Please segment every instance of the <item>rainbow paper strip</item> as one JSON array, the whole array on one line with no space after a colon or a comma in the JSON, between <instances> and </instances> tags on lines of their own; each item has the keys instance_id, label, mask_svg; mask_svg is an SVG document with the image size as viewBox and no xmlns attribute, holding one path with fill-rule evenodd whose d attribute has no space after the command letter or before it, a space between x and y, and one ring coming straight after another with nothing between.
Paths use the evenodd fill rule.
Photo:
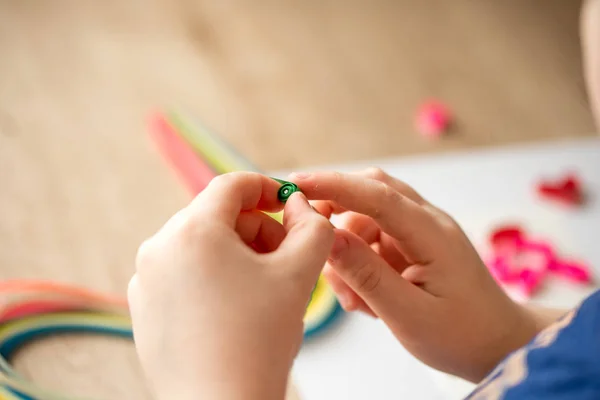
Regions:
<instances>
[{"instance_id":1,"label":"rainbow paper strip","mask_svg":"<svg viewBox=\"0 0 600 400\"><path fill-rule=\"evenodd\" d=\"M193 148L196 155L203 160L209 168L219 174L237 171L252 171L262 173L259 169L235 151L232 147L219 137L211 133L209 129L180 112L170 112L165 114L164 119L179 136ZM337 315L341 314L341 308L334 294L322 275L318 281L314 291L305 316L305 337L309 337L319 332L335 320ZM269 215L281 223L283 219L283 212ZM185 175L193 175L193 171L187 171Z\"/></svg>"},{"instance_id":2,"label":"rainbow paper strip","mask_svg":"<svg viewBox=\"0 0 600 400\"><path fill-rule=\"evenodd\" d=\"M165 115L165 119L180 136L184 140L195 150L197 156L204 160L209 167L218 174L239 171L250 171L262 173L260 170L239 154L228 144L221 139L211 133L206 127L187 118L181 113L171 112ZM280 223L283 221L283 212L277 213L266 213Z\"/></svg>"},{"instance_id":3,"label":"rainbow paper strip","mask_svg":"<svg viewBox=\"0 0 600 400\"><path fill-rule=\"evenodd\" d=\"M234 150L230 145L212 133L209 129L181 113L170 112L166 114L166 119L171 123L174 128L194 149L218 174L222 174L235 171L249 171L260 172L258 168L251 163Z\"/></svg>"},{"instance_id":4,"label":"rainbow paper strip","mask_svg":"<svg viewBox=\"0 0 600 400\"><path fill-rule=\"evenodd\" d=\"M83 288L47 281L17 281L0 281L0 294L3 307L0 316L0 400L76 400L76 398L53 392L38 386L28 380L13 369L10 360L18 349L30 342L47 336L73 332L80 333L110 335L132 340L132 331L126 299L93 292Z\"/></svg>"},{"instance_id":5,"label":"rainbow paper strip","mask_svg":"<svg viewBox=\"0 0 600 400\"><path fill-rule=\"evenodd\" d=\"M150 133L159 150L177 173L194 196L201 192L217 174L217 173L201 160L196 153L174 129L162 115L157 115L152 119Z\"/></svg>"}]
</instances>

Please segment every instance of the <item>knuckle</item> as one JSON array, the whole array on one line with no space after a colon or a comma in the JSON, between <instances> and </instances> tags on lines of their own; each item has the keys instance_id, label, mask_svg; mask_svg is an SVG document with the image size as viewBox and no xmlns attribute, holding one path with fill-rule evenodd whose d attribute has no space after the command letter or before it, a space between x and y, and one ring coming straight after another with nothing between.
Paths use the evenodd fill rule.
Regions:
<instances>
[{"instance_id":1,"label":"knuckle","mask_svg":"<svg viewBox=\"0 0 600 400\"><path fill-rule=\"evenodd\" d=\"M357 291L364 293L368 293L373 291L379 286L381 279L381 266L370 263L367 262L359 266L353 273L352 278L355 283Z\"/></svg>"},{"instance_id":2,"label":"knuckle","mask_svg":"<svg viewBox=\"0 0 600 400\"><path fill-rule=\"evenodd\" d=\"M338 275L334 268L332 268L330 263L328 261L322 271L322 276L329 281L333 280L339 277L338 276Z\"/></svg>"},{"instance_id":3,"label":"knuckle","mask_svg":"<svg viewBox=\"0 0 600 400\"><path fill-rule=\"evenodd\" d=\"M208 224L198 224L194 219L187 217L189 218L182 218L175 231L175 235L180 238L184 239L194 237L202 232L202 227Z\"/></svg>"},{"instance_id":4,"label":"knuckle","mask_svg":"<svg viewBox=\"0 0 600 400\"><path fill-rule=\"evenodd\" d=\"M211 218L200 213L195 215L187 213L180 212L171 219L169 228L166 229L157 236L161 237L162 246L170 249L177 248L192 249L214 244L216 237L215 232L217 232L218 224Z\"/></svg>"},{"instance_id":5,"label":"knuckle","mask_svg":"<svg viewBox=\"0 0 600 400\"><path fill-rule=\"evenodd\" d=\"M383 195L386 201L387 202L393 205L401 201L402 201L403 197L399 192L389 185L388 185L384 183L382 185L383 187L382 192L383 190Z\"/></svg>"},{"instance_id":6,"label":"knuckle","mask_svg":"<svg viewBox=\"0 0 600 400\"><path fill-rule=\"evenodd\" d=\"M184 242L184 243L197 236L199 232L198 226L194 222L191 218L187 217L179 219L174 227L168 234L169 235L165 237L167 241L173 243Z\"/></svg>"},{"instance_id":7,"label":"knuckle","mask_svg":"<svg viewBox=\"0 0 600 400\"><path fill-rule=\"evenodd\" d=\"M402 194L401 194L392 187L382 182L377 181L376 184L377 185L376 189L379 193L381 207L376 207L372 210L371 214L373 218L378 219L382 217L387 211L392 211L401 204L404 198Z\"/></svg>"},{"instance_id":8,"label":"knuckle","mask_svg":"<svg viewBox=\"0 0 600 400\"><path fill-rule=\"evenodd\" d=\"M130 300L134 298L138 295L139 287L138 277L137 274L134 274L128 283L127 288L127 295L130 302L132 301Z\"/></svg>"},{"instance_id":9,"label":"knuckle","mask_svg":"<svg viewBox=\"0 0 600 400\"><path fill-rule=\"evenodd\" d=\"M334 183L336 187L343 187L344 181L344 174L342 174L342 173L337 171L332 173L332 180ZM340 193L336 190L332 195L332 196L329 200L335 203L339 201L340 197Z\"/></svg>"},{"instance_id":10,"label":"knuckle","mask_svg":"<svg viewBox=\"0 0 600 400\"><path fill-rule=\"evenodd\" d=\"M209 184L210 186L217 187L228 186L233 185L236 180L237 180L236 175L237 173L231 172L233 173L227 173L219 175L218 175L211 180Z\"/></svg>"},{"instance_id":11,"label":"knuckle","mask_svg":"<svg viewBox=\"0 0 600 400\"><path fill-rule=\"evenodd\" d=\"M330 221L326 218L322 216L317 216L314 227L317 236L322 240L328 242L333 241L334 237L334 230L333 226Z\"/></svg>"},{"instance_id":12,"label":"knuckle","mask_svg":"<svg viewBox=\"0 0 600 400\"><path fill-rule=\"evenodd\" d=\"M382 169L378 167L370 167L365 170L365 175L372 179L377 180L383 182L388 182L389 178L389 175Z\"/></svg>"},{"instance_id":13,"label":"knuckle","mask_svg":"<svg viewBox=\"0 0 600 400\"><path fill-rule=\"evenodd\" d=\"M138 270L148 264L152 262L154 250L153 252L153 243L151 239L147 239L142 242L138 248L136 255L135 264Z\"/></svg>"},{"instance_id":14,"label":"knuckle","mask_svg":"<svg viewBox=\"0 0 600 400\"><path fill-rule=\"evenodd\" d=\"M313 218L312 217L313 221L312 223L314 228L313 229L318 232L333 232L333 228L331 222L321 214L316 214Z\"/></svg>"},{"instance_id":15,"label":"knuckle","mask_svg":"<svg viewBox=\"0 0 600 400\"><path fill-rule=\"evenodd\" d=\"M461 236L464 234L462 227L459 224L453 217L438 208L427 204L422 207L431 217L435 228L443 235L448 237Z\"/></svg>"},{"instance_id":16,"label":"knuckle","mask_svg":"<svg viewBox=\"0 0 600 400\"><path fill-rule=\"evenodd\" d=\"M211 180L210 184L213 185L218 185L226 183L231 181L234 177L234 173L224 173L226 174L221 174L216 176Z\"/></svg>"},{"instance_id":17,"label":"knuckle","mask_svg":"<svg viewBox=\"0 0 600 400\"><path fill-rule=\"evenodd\" d=\"M307 218L301 220L296 224L297 229L306 229L312 231L316 235L320 236L327 235L330 233L333 235L333 228L329 220L322 215L317 213L315 213Z\"/></svg>"},{"instance_id":18,"label":"knuckle","mask_svg":"<svg viewBox=\"0 0 600 400\"><path fill-rule=\"evenodd\" d=\"M344 177L343 173L336 171L332 173L333 177L333 180L338 181L338 182L343 181Z\"/></svg>"},{"instance_id":19,"label":"knuckle","mask_svg":"<svg viewBox=\"0 0 600 400\"><path fill-rule=\"evenodd\" d=\"M209 185L218 186L234 186L242 183L249 179L252 179L259 176L259 174L253 172L243 171L237 171L233 172L230 172L218 175L212 179Z\"/></svg>"},{"instance_id":20,"label":"knuckle","mask_svg":"<svg viewBox=\"0 0 600 400\"><path fill-rule=\"evenodd\" d=\"M127 286L127 290L126 295L130 316L133 322L135 321L139 308L140 298L139 300L140 294L140 289L137 274L134 274L130 280Z\"/></svg>"},{"instance_id":21,"label":"knuckle","mask_svg":"<svg viewBox=\"0 0 600 400\"><path fill-rule=\"evenodd\" d=\"M458 233L462 233L462 229L458 223L450 216L444 213L439 213L438 211L437 216L438 222L444 232L451 235L454 235Z\"/></svg>"},{"instance_id":22,"label":"knuckle","mask_svg":"<svg viewBox=\"0 0 600 400\"><path fill-rule=\"evenodd\" d=\"M189 219L181 224L173 239L180 247L190 249L202 248L215 246L222 236L218 234L219 230L214 222L200 223L191 219Z\"/></svg>"}]
</instances>

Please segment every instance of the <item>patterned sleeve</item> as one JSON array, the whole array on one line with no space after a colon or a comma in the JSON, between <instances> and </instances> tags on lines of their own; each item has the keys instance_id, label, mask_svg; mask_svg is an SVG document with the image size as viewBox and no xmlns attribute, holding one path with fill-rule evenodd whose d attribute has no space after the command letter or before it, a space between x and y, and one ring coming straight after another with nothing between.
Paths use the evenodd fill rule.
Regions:
<instances>
[{"instance_id":1,"label":"patterned sleeve","mask_svg":"<svg viewBox=\"0 0 600 400\"><path fill-rule=\"evenodd\" d=\"M567 314L554 324L543 331L527 345L509 355L466 399L472 400L487 400L502 399L509 400L536 399L559 400L600 399L600 291L597 291L583 302L579 308Z\"/></svg>"}]
</instances>

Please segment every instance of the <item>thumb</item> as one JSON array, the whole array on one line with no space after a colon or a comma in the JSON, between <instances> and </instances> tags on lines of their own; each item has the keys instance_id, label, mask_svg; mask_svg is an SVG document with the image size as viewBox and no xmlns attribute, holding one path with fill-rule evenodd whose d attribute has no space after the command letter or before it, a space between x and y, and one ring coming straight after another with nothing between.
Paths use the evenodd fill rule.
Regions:
<instances>
[{"instance_id":1,"label":"thumb","mask_svg":"<svg viewBox=\"0 0 600 400\"><path fill-rule=\"evenodd\" d=\"M388 323L393 321L395 325L410 324L413 318L422 318L422 312L426 312L429 294L423 290L406 280L381 257L365 242L360 238L349 231L335 229L335 241L329 257L329 264L352 290L382 319ZM395 327L401 329L400 325Z\"/></svg>"},{"instance_id":2,"label":"thumb","mask_svg":"<svg viewBox=\"0 0 600 400\"><path fill-rule=\"evenodd\" d=\"M282 265L291 273L302 278L311 290L318 278L328 258L334 238L333 227L329 220L317 212L312 208L303 194L295 192L288 200L285 207L283 224L287 234L277 250L271 254L276 258L277 265Z\"/></svg>"}]
</instances>

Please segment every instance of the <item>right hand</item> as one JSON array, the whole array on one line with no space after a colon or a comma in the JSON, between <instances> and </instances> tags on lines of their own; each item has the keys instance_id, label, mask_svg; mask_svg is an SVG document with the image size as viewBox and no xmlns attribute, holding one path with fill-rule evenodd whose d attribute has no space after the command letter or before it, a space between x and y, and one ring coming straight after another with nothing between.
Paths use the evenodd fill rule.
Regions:
<instances>
[{"instance_id":1,"label":"right hand","mask_svg":"<svg viewBox=\"0 0 600 400\"><path fill-rule=\"evenodd\" d=\"M136 349L145 373L158 399L283 399L289 372L302 341L303 333L303 320L311 294L328 256L334 239L333 228L329 222L311 208L306 198L300 193L293 194L286 203L283 225L261 211L278 212L285 206L276 198L280 185L272 179L255 173L235 172L218 176L187 206L177 213L140 247L136 262L136 272L129 283L128 294Z\"/></svg>"},{"instance_id":2,"label":"right hand","mask_svg":"<svg viewBox=\"0 0 600 400\"><path fill-rule=\"evenodd\" d=\"M382 319L408 351L425 363L437 369L475 382L480 380L509 353L530 341L537 332L536 324L526 310L512 301L495 282L462 229L451 217L425 200L411 187L376 168L353 174L344 174L329 172L292 174L290 180L297 184L319 212L329 218L332 214L343 214L341 229L336 229L336 240L324 273L345 310L361 310Z\"/></svg>"}]
</instances>

